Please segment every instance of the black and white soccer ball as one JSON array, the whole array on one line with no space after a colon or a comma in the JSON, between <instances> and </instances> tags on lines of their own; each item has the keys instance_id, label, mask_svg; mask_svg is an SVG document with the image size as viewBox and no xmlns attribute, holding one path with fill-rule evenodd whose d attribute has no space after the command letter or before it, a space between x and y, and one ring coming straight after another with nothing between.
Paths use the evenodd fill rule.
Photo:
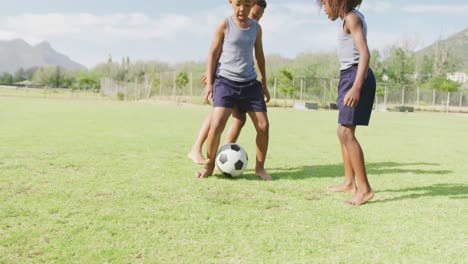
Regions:
<instances>
[{"instance_id":1,"label":"black and white soccer ball","mask_svg":"<svg viewBox=\"0 0 468 264\"><path fill-rule=\"evenodd\" d=\"M215 162L217 167L225 176L234 177L239 176L243 173L247 166L248 162L248 157L246 152L239 144L232 143L224 145L219 149L217 153Z\"/></svg>"}]
</instances>

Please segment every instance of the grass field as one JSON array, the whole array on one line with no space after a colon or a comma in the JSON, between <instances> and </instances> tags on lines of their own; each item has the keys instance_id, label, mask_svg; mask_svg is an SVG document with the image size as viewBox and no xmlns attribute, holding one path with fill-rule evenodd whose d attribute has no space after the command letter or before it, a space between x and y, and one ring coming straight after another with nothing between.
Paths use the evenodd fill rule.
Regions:
<instances>
[{"instance_id":1,"label":"grass field","mask_svg":"<svg viewBox=\"0 0 468 264\"><path fill-rule=\"evenodd\" d=\"M255 133L250 122L243 130L239 143L245 147L251 159L248 169L241 178L229 179L218 174L207 179L196 179L193 174L199 167L185 158L208 107L167 103L133 103L83 99L76 100L33 98L25 96L0 96L0 263L42 262L91 263L113 262L118 263L360 263L468 263L468 115L433 113L373 113L370 127L358 129L358 136L365 152L370 182L376 193L374 201L359 207L351 207L342 203L349 195L326 192L326 186L341 182L343 174L338 142L335 134L337 111L304 111L270 108L271 134L267 168L276 180L272 182L259 181L253 174L254 141Z\"/></svg>"}]
</instances>

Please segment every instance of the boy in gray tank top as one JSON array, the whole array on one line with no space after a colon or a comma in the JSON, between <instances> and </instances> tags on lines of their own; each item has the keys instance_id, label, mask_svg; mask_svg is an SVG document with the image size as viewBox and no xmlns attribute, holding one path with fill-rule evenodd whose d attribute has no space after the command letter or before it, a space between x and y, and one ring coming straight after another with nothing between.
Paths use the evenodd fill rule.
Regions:
<instances>
[{"instance_id":1,"label":"boy in gray tank top","mask_svg":"<svg viewBox=\"0 0 468 264\"><path fill-rule=\"evenodd\" d=\"M211 109L203 121L201 126L198 132L194 143L190 151L187 156L195 163L199 164L204 165L208 162L202 153L203 145L207 139L210 127L213 109ZM225 135L224 144L236 142L244 125L246 121L246 113L240 113L238 107L233 108L231 123L230 121L230 126ZM257 0L255 4L252 8L248 17L259 22L262 17L267 6L266 0ZM265 97L266 104L270 101L270 96L268 90L263 90ZM206 71L202 75L202 83L206 86Z\"/></svg>"},{"instance_id":2,"label":"boy in gray tank top","mask_svg":"<svg viewBox=\"0 0 468 264\"><path fill-rule=\"evenodd\" d=\"M256 144L256 159L255 174L265 180L272 180L271 176L266 172L264 167L269 141L269 123L266 110L266 105L263 94L267 89L265 73L265 61L262 43L262 31L257 22L247 17L256 0L229 0L234 13L217 26L208 57L207 68L207 83L205 89L205 102L209 104L209 99L213 99L213 109L211 122L207 140L207 163L203 169L196 172L196 177L203 178L212 175L215 165L216 154L220 141L220 137L233 108L237 105L241 113L247 112L251 118L257 131ZM261 82L256 80L255 66L253 56L254 49ZM218 65L217 59L222 49L219 72L214 82L213 81L215 70Z\"/></svg>"},{"instance_id":3,"label":"boy in gray tank top","mask_svg":"<svg viewBox=\"0 0 468 264\"><path fill-rule=\"evenodd\" d=\"M340 79L338 87L338 94L337 103L339 110L338 127L337 132L340 142L345 175L344 183L327 188L331 191L353 193L352 197L344 202L350 205L360 205L374 198L374 193L368 181L364 160L364 155L361 147L355 136L356 126L369 124L376 88L375 78L369 66L370 55L367 44L367 27L363 15L355 9L363 0L317 0L318 6L323 7L330 20L343 19L339 29L338 46L338 54L340 62Z\"/></svg>"}]
</instances>

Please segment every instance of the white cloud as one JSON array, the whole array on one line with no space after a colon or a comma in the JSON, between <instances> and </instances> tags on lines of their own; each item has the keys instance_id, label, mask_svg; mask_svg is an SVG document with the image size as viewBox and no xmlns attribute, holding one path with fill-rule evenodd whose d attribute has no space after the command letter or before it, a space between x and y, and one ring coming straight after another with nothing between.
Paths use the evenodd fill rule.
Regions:
<instances>
[{"instance_id":1,"label":"white cloud","mask_svg":"<svg viewBox=\"0 0 468 264\"><path fill-rule=\"evenodd\" d=\"M368 12L385 13L393 9L391 2L387 1L382 1L374 2L364 1L360 7L359 6L359 10L363 10L362 11L367 13Z\"/></svg>"},{"instance_id":2,"label":"white cloud","mask_svg":"<svg viewBox=\"0 0 468 264\"><path fill-rule=\"evenodd\" d=\"M75 39L88 39L98 37L104 39L148 39L157 38L161 39L168 38L179 32L184 31L191 30L193 24L191 18L186 16L171 14L162 15L158 18L151 18L144 14L140 13L133 13L123 14L121 13L99 16L87 13L64 14L62 13L47 13L45 14L24 14L16 16L6 17L2 23L1 35L0 36L4 38L13 37L23 38L29 40L45 39L59 37L69 37Z\"/></svg>"},{"instance_id":3,"label":"white cloud","mask_svg":"<svg viewBox=\"0 0 468 264\"><path fill-rule=\"evenodd\" d=\"M438 14L455 15L462 15L466 16L468 13L468 5L464 4L458 5L454 5L442 4L438 5L434 4L422 4L418 5L409 5L402 8L403 11L411 13L434 13Z\"/></svg>"}]
</instances>

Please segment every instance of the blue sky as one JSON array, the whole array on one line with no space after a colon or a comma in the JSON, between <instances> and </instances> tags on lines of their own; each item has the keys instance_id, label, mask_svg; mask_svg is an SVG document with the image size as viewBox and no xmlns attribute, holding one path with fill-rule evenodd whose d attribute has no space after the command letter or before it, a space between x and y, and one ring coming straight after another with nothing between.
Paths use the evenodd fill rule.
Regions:
<instances>
[{"instance_id":1,"label":"blue sky","mask_svg":"<svg viewBox=\"0 0 468 264\"><path fill-rule=\"evenodd\" d=\"M199 1L187 0L61 0L0 0L0 40L21 38L33 45L46 40L58 51L89 67L93 66L106 60L109 54L116 60L128 55L133 60L158 60L173 63L190 60L205 60L214 30L219 21L232 12L227 0L203 0ZM364 0L360 9L364 14L369 27L368 40L370 48L382 50L392 45L404 45L413 49L418 49L428 45L438 38L445 38L468 27L468 2L464 0L416 0L412 1L396 0ZM264 48L266 54L278 54L288 57L293 57L302 52L334 51L336 47L337 22L329 22L325 15L317 10L314 0L270 0L261 24L264 30Z\"/></svg>"}]
</instances>

